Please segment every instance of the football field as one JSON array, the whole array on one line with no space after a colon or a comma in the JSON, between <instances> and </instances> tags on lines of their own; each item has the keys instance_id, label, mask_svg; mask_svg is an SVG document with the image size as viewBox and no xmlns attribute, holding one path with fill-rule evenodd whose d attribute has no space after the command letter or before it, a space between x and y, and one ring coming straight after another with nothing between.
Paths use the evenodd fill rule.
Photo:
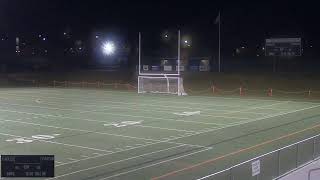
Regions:
<instances>
[{"instance_id":1,"label":"football field","mask_svg":"<svg viewBox=\"0 0 320 180\"><path fill-rule=\"evenodd\" d=\"M184 180L200 178L262 154L320 133L320 103L310 102L242 97L177 96L148 94L139 95L135 92L98 90L91 89L39 88L1 88L0 93L0 154L38 154L55 155L55 177L49 179L70 180L151 180ZM271 179L274 175L265 175L265 179Z\"/></svg>"}]
</instances>

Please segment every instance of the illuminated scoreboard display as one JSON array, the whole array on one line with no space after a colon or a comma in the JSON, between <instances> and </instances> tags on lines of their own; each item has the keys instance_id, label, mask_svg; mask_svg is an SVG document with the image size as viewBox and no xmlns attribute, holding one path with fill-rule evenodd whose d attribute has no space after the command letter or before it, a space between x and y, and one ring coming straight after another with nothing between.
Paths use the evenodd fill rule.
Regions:
<instances>
[{"instance_id":1,"label":"illuminated scoreboard display","mask_svg":"<svg viewBox=\"0 0 320 180\"><path fill-rule=\"evenodd\" d=\"M54 156L52 155L1 155L1 177L30 177L28 178L35 177L54 177Z\"/></svg>"},{"instance_id":2,"label":"illuminated scoreboard display","mask_svg":"<svg viewBox=\"0 0 320 180\"><path fill-rule=\"evenodd\" d=\"M265 55L268 56L300 56L302 55L302 51L301 38L273 38L271 39L266 39L265 44Z\"/></svg>"}]
</instances>

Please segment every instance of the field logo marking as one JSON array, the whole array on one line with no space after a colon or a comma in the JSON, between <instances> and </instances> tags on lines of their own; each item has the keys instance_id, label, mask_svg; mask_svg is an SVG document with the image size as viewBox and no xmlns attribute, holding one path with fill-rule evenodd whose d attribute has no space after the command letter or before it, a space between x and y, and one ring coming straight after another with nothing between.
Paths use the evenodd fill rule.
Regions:
<instances>
[{"instance_id":1,"label":"field logo marking","mask_svg":"<svg viewBox=\"0 0 320 180\"><path fill-rule=\"evenodd\" d=\"M140 124L143 122L141 121L125 121L118 123L104 124L104 126L108 126L121 127L126 127L127 126Z\"/></svg>"},{"instance_id":2,"label":"field logo marking","mask_svg":"<svg viewBox=\"0 0 320 180\"><path fill-rule=\"evenodd\" d=\"M53 139L60 134L54 134L52 135L34 135L29 138L19 138L7 139L6 142L14 142L18 144L31 143L37 140L46 140Z\"/></svg>"},{"instance_id":3,"label":"field logo marking","mask_svg":"<svg viewBox=\"0 0 320 180\"><path fill-rule=\"evenodd\" d=\"M173 114L181 116L189 116L196 115L200 115L200 111L196 111L192 112L187 112L177 113L173 113Z\"/></svg>"}]
</instances>

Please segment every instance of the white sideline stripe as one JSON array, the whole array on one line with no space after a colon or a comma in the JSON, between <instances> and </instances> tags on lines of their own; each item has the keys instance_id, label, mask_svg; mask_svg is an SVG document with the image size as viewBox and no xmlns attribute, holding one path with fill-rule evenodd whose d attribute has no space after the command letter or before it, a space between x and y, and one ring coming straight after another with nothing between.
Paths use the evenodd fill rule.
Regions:
<instances>
[{"instance_id":1,"label":"white sideline stripe","mask_svg":"<svg viewBox=\"0 0 320 180\"><path fill-rule=\"evenodd\" d=\"M250 107L247 109L237 111L227 112L229 113L225 113L223 114L228 114L239 113L248 111L256 109L264 109L265 107L269 107L282 104L286 104L290 102L286 101L285 102L273 103L273 104L261 106L253 107L250 108Z\"/></svg>"},{"instance_id":2,"label":"white sideline stripe","mask_svg":"<svg viewBox=\"0 0 320 180\"><path fill-rule=\"evenodd\" d=\"M143 147L145 147L150 146L156 144L160 144L158 143L151 143L153 144L143 145L139 147L136 147L128 149L124 149L126 150L119 148L114 148L120 150L109 154L103 154L99 156L87 157L89 158L78 160L73 162L69 162L65 163L55 166L56 167L72 164L78 162L85 160L93 159L105 156L114 154L128 151L136 149ZM178 145L180 146L176 146L165 149L159 150L160 152L163 151L170 149L171 149L184 146L186 145ZM121 161L121 162L126 160L123 159L119 161ZM154 153L159 152L157 151L153 152L151 153ZM143 154L144 157L147 154ZM141 154L140 156L142 156Z\"/></svg>"},{"instance_id":3,"label":"white sideline stripe","mask_svg":"<svg viewBox=\"0 0 320 180\"><path fill-rule=\"evenodd\" d=\"M313 136L303 140L297 142L277 149L266 153L253 158L242 162L240 163L225 169L205 176L197 179L197 180L201 180L206 179L208 178L224 172L236 167L240 166L247 163L266 156L274 153L288 148L293 146L307 141L315 138L320 136L320 134Z\"/></svg>"},{"instance_id":4,"label":"white sideline stripe","mask_svg":"<svg viewBox=\"0 0 320 180\"><path fill-rule=\"evenodd\" d=\"M252 122L258 121L270 118L284 115L297 112L306 110L311 109L318 107L320 107L320 105L315 105L317 106L313 106L305 108L292 111L281 113L267 116L263 117L250 121L239 121L238 123L234 123L235 127L237 125L241 125L246 124Z\"/></svg>"},{"instance_id":5,"label":"white sideline stripe","mask_svg":"<svg viewBox=\"0 0 320 180\"><path fill-rule=\"evenodd\" d=\"M83 155L80 156L82 157L86 157L85 159L75 160L71 162L65 162L67 163L59 162L59 165L54 166L57 167L65 165L71 164L82 161L90 159L92 159L109 155L117 153L119 153L131 150L137 149L143 147L150 146L155 144L159 144L159 142L156 143L149 144L145 145L142 145L138 147L134 147L130 149L126 149L126 150L119 148L115 148L117 149L121 150L120 151L108 153L106 154L102 154L95 156L91 157ZM10 134L0 133L1 134L6 136L17 137L23 138L27 138L28 137L19 136ZM182 144L181 145L173 147L166 149L158 151L160 152L166 150L183 146L187 146ZM57 143L56 142L43 140L34 139L41 142L53 143ZM142 154L144 155L140 155L140 156L144 156L147 154ZM156 153L158 152L154 152L151 154ZM89 149L93 149L95 148L91 148ZM119 161L123 161L125 160L121 160ZM60 142L59 144L61 144ZM74 146L73 144L72 146ZM150 154L149 152L148 154Z\"/></svg>"},{"instance_id":6,"label":"white sideline stripe","mask_svg":"<svg viewBox=\"0 0 320 180\"><path fill-rule=\"evenodd\" d=\"M67 128L54 126L45 125L41 124L33 123L24 122L12 120L8 120L0 118L0 121L11 122L19 123L23 124L27 124L36 126L52 128L59 129L61 129L73 131L77 131L91 133L105 135L120 137L128 139L135 139L148 141L152 141L161 143L165 143L181 145L191 146L198 147L204 147L206 146L196 145L180 143L170 142L158 140L143 138L136 137L130 136L121 135L117 134L106 133L93 131L86 130L80 129ZM148 143L147 141L146 143Z\"/></svg>"},{"instance_id":7,"label":"white sideline stripe","mask_svg":"<svg viewBox=\"0 0 320 180\"><path fill-rule=\"evenodd\" d=\"M202 96L192 95L194 96L189 96L189 98L195 98L201 100L210 98L211 99L228 99L235 100L233 99L244 101L252 101L277 102L281 102L281 100L267 99L261 99L245 98L245 99L238 97L222 97ZM98 95L104 94L116 96L119 96L119 94L128 94L132 96L136 96L136 93L134 92L118 91L102 90L104 91L98 90L92 90L91 89L90 94L100 94ZM83 92L87 93L88 92L87 88L86 90L80 89L62 89L63 91L63 93L61 94L61 89L57 90L57 91L50 89L41 88L44 92L42 93L47 93L51 94L60 95L65 94L65 91L70 91L72 94L72 91ZM299 102L313 104L317 104L319 103L301 101ZM163 99L166 97L158 97L156 96L152 98L164 100ZM209 104L198 103L198 104L209 105ZM30 93L35 93L35 92L31 90ZM56 92L58 93L51 93L52 91ZM166 103L168 102L166 101L161 101ZM221 106L226 106L224 105L218 105ZM21 93L21 91L17 92L20 93ZM23 93L26 93L24 90ZM289 101L292 102L296 102L294 101ZM158 102L160 101L156 100L154 101L158 101ZM189 103L190 104L192 104L193 103ZM170 98L165 98L168 99ZM185 102L180 102L183 103ZM187 104L188 104L188 102L186 103ZM232 106L235 107L237 106Z\"/></svg>"},{"instance_id":8,"label":"white sideline stripe","mask_svg":"<svg viewBox=\"0 0 320 180\"><path fill-rule=\"evenodd\" d=\"M102 121L90 119L78 118L71 117L65 116L46 114L37 113L27 112L20 111L8 110L0 109L0 111L16 113L23 114L25 114L46 117L54 117L66 119L72 119L84 121L93 122L110 123L109 121ZM167 130L171 130L187 132L197 132L195 131L184 130L176 129L171 129L173 128L168 129L160 127L150 126L139 125L135 124L137 125L131 125L133 126L149 128L160 129ZM33 119L31 118L24 118L27 119Z\"/></svg>"},{"instance_id":9,"label":"white sideline stripe","mask_svg":"<svg viewBox=\"0 0 320 180\"><path fill-rule=\"evenodd\" d=\"M169 109L167 108L173 109L171 108L180 109L182 110L185 109L195 110L195 108L193 107L184 107L186 106L181 107L164 105L150 104L136 103L132 103L115 101L99 100L101 102L105 102L117 104L133 105L146 106L161 107L162 109L165 108ZM127 109L145 111L150 111L148 110L139 109L127 107L123 107L119 105L112 105L111 107L110 103L108 106L98 106L95 104L90 104L86 103L89 101L78 101L78 103L73 103L73 105L91 107L89 106L101 107L109 109ZM212 108L208 109L209 108L197 108L198 110L207 111L229 112L229 110L220 110ZM212 106L231 107L244 107L242 106L228 106L213 104L208 105L208 106ZM50 97L43 97L44 99L48 98L49 99L61 99L65 100L68 98ZM266 114L266 113L246 112L249 114ZM164 112L168 113L168 111L154 110L149 110L151 111L160 112ZM27 97L23 95L15 95L7 93L10 95L14 96ZM214 115L207 114L203 114L199 116L212 116ZM39 96L26 96L28 97L39 98ZM51 104L55 104L53 103L41 103L43 104L47 104L47 105ZM20 101L21 100L22 102L22 99L16 98L14 99ZM0 97L1 98L11 100L9 99L4 97ZM186 103L182 103L183 105L188 104ZM58 102L62 102L60 101L55 101ZM70 100L72 99L70 98L69 98ZM148 100L151 101L153 100ZM158 103L160 102L155 102ZM179 102L174 102L177 103ZM81 103L83 104L78 104ZM196 103L199 104L201 103ZM87 105L82 105L85 104Z\"/></svg>"},{"instance_id":10,"label":"white sideline stripe","mask_svg":"<svg viewBox=\"0 0 320 180\"><path fill-rule=\"evenodd\" d=\"M83 170L76 171L69 173L57 176L52 178L48 178L48 180L51 179L55 179L71 175L77 173L89 170L94 169L101 167L107 166L118 163L123 162L134 159L150 155L165 151L172 150L170 149L174 149L184 146L182 145L178 146L176 146L160 150L148 153L147 153L140 155L121 160L108 163L97 166L92 167L85 169L81 169ZM202 152L205 151L212 149L213 148L207 148L204 150L198 151L193 153L193 154ZM189 156L192 155L190 152L190 155L186 154ZM186 156L185 154L184 156Z\"/></svg>"},{"instance_id":11,"label":"white sideline stripe","mask_svg":"<svg viewBox=\"0 0 320 180\"><path fill-rule=\"evenodd\" d=\"M116 108L120 109L131 109L126 107L124 108L121 106L102 106L103 107L107 107L104 109L99 110L85 111L81 110L73 109L50 107L38 106L21 104L13 103L8 103L2 102L0 104L17 106L34 107L44 109L48 109L65 110L74 111L82 113L87 113L85 112L92 113L100 113L113 115L122 116L132 116L134 115L117 114L102 112L100 112L106 109L112 109ZM200 114L200 116L209 117L232 118L230 119L249 119L251 118L236 117L230 116L216 115L204 114ZM143 110L141 111L145 111L149 112L151 111L158 112L175 113L173 112L166 111L150 110ZM246 112L249 114L256 114L260 115L265 114L267 113L262 113ZM53 104L58 106L61 104L47 103L41 103L45 105L49 105L49 106ZM203 109L201 110L206 110L215 111L214 109ZM82 106L81 104L74 104L74 103L71 105ZM194 110L196 108L192 108L182 107L185 108ZM175 119L167 118L165 119L169 120L173 120ZM15 99L18 101L27 101L25 100L21 100ZM0 97L1 99L5 99L12 100L7 98L2 98ZM148 106L153 106L150 104L145 104ZM149 118L151 117L143 116L145 118ZM132 109L135 110L141 110L141 107L140 109ZM226 112L233 112L231 111L223 111ZM136 105L140 105L142 104L137 104L133 103ZM163 106L167 108L170 106ZM158 119L164 119L158 117ZM129 104L127 103L122 103L125 104ZM100 106L98 106L96 107L102 107ZM222 124L218 124L216 125L220 125ZM87 105L82 105L85 106Z\"/></svg>"},{"instance_id":12,"label":"white sideline stripe","mask_svg":"<svg viewBox=\"0 0 320 180\"><path fill-rule=\"evenodd\" d=\"M54 108L39 106L34 106L17 104L9 103L0 103L0 105L1 107L1 104L6 105L19 106L26 107L30 107L44 109L48 109L66 111L72 111L82 113L87 113L104 114L116 116L132 117L137 118L152 119L156 119L168 121L177 121L193 123L204 124L211 125L215 125L222 126L226 124L216 123L208 123L202 122L196 121L198 122L193 121L189 121L167 118L154 117L144 116L140 116L125 114L119 114L103 112L97 112L97 110L87 111L77 110L73 109L61 108ZM229 117L225 116L214 116L217 117L226 118L245 119L251 119L249 118Z\"/></svg>"},{"instance_id":13,"label":"white sideline stripe","mask_svg":"<svg viewBox=\"0 0 320 180\"><path fill-rule=\"evenodd\" d=\"M142 169L144 169L155 166L165 163L173 161L179 159L183 158L204 152L212 149L213 148L208 148L203 150L202 150L191 153L184 155L173 158L155 163L148 165L138 168L124 172L120 173L104 178L103 178L99 180L104 180L109 179L115 177L116 177L130 173L141 170Z\"/></svg>"},{"instance_id":14,"label":"white sideline stripe","mask_svg":"<svg viewBox=\"0 0 320 180\"><path fill-rule=\"evenodd\" d=\"M76 145L63 143L52 141L37 139L27 137L16 135L5 133L0 133L0 135L15 137L22 138L31 139L35 141L45 142L48 143L62 145L66 146L75 147L79 148L92 150L97 151L105 152L109 153L113 151L110 151L102 149L93 148L89 147Z\"/></svg>"},{"instance_id":15,"label":"white sideline stripe","mask_svg":"<svg viewBox=\"0 0 320 180\"><path fill-rule=\"evenodd\" d=\"M316 105L318 106L313 106L311 107L298 110L293 111L280 114L269 116L270 117L256 119L252 121L243 122L243 123L230 126L223 127L218 129L216 129L200 132L196 134L192 134L187 136L179 137L175 139L168 140L168 141L177 140L179 139L193 136L210 132L212 132L223 129L230 127L237 126L245 124L252 122L254 122L270 118L284 115L301 111L318 107L320 107L320 105ZM61 165L65 165L75 163L75 162L71 162L73 163L66 163ZM157 143L149 144L150 145L158 144L161 142ZM130 150L132 149L128 149L127 150L121 151L120 152L122 152ZM96 158L98 157L94 157L90 158L86 158L89 159L91 159ZM114 152L115 153L106 154L109 155L119 152ZM133 149L137 149L135 148L131 148ZM81 160L77 161L77 162L81 162L79 161ZM149 145L144 145L147 146ZM139 148L141 147L136 147Z\"/></svg>"},{"instance_id":16,"label":"white sideline stripe","mask_svg":"<svg viewBox=\"0 0 320 180\"><path fill-rule=\"evenodd\" d=\"M225 99L238 100L244 101L247 100L251 101L274 102L284 102L282 101L277 100L259 99L252 99L246 98L246 99L234 97L233 98L219 97L211 97L207 96L206 99L210 98L213 99L217 99L221 100ZM135 94L131 92L122 92L116 91L118 92L112 91L100 91L96 90L96 92L90 94L102 94L114 95L118 95L116 92L129 94L134 96ZM243 107L241 106L236 106L220 105L214 104L216 105L210 104L200 103L196 103L196 104L212 106L216 106L235 107ZM188 102L179 102L173 101L175 102L167 101L162 101L156 100L156 102L173 103L178 103L187 104L191 104ZM312 105L316 105L320 103L311 102L307 102L299 100L298 104L299 103L307 103ZM281 110L282 111L287 111L291 109L276 108L278 109L268 108L263 108L266 109L277 110L277 111ZM203 98L203 96L193 96L189 98L198 98L198 100L204 99ZM85 90L73 89L67 89L71 92L73 91L71 90L77 91L81 91L83 92ZM165 97L153 97L162 100L165 98L168 99ZM296 103L298 102L291 100L293 101L287 101L289 102ZM63 95L61 94L56 94L59 95ZM65 91L65 89L63 89L64 91ZM35 92L30 92L33 93ZM63 93L64 94L65 92L63 92ZM63 99L65 98L60 98ZM252 112L247 112L250 113ZM59 92L61 92L60 90ZM49 94L51 94L50 92ZM117 103L116 101L115 103ZM119 101L118 103L120 103Z\"/></svg>"},{"instance_id":17,"label":"white sideline stripe","mask_svg":"<svg viewBox=\"0 0 320 180\"><path fill-rule=\"evenodd\" d=\"M158 165L164 163L178 159L188 156L205 151L212 149L210 148L207 149L199 151L185 155L174 158L156 163L139 168L128 171L114 175L101 179L102 180L109 179L113 177L115 177L126 174L137 171L143 169ZM52 178L50 179L55 179L61 177L67 176L73 174L85 171L97 168L104 166L107 166L107 164L103 164L105 165L95 166L90 168L84 169L77 171L76 171L59 176L54 177L56 178ZM274 117L284 115L291 113L292 113L304 110L315 108L320 106L320 105L316 105L318 106L313 106L311 107L298 110L284 113L272 116L270 116L267 118Z\"/></svg>"},{"instance_id":18,"label":"white sideline stripe","mask_svg":"<svg viewBox=\"0 0 320 180\"><path fill-rule=\"evenodd\" d=\"M32 90L30 90L30 93L36 93L38 94L39 90L39 89L45 93L53 94L49 92L57 92L59 93L55 95L65 95L65 92L68 91L72 94L72 91L83 92L87 94L89 90L91 94L104 94L116 96L120 96L117 94L128 94L132 96L137 96L137 92L118 91L102 90L104 91L98 90L78 89L59 89L55 90L46 88L37 88L37 93ZM224 97L200 96L194 95L192 96L188 96L188 98L192 98L193 99L195 98L199 100L216 99L222 100L225 99L236 100L247 101L251 102L250 101L275 102L282 102L281 100L265 99L261 99L245 98L245 99L238 97ZM311 102L299 101L299 102L303 103L307 103L315 105L320 103ZM159 99L163 100L166 97L161 96L161 97L154 96L153 98ZM166 103L170 103L173 101L161 101ZM198 103L204 105L208 105L210 104ZM189 103L187 102L185 103L183 102L180 103L187 104ZM292 102L296 103L295 101L290 101L288 102ZM23 93L26 93L26 90L24 90ZM16 92L21 94L21 91ZM233 107L229 106L225 106L227 107ZM47 95L49 94L45 94L43 95ZM166 98L168 100L170 98ZM222 105L220 106L224 106L226 105ZM234 107L237 107L237 106L233 106ZM156 100L156 101L160 102L157 100ZM242 106L238 106L238 107L240 107ZM62 90L63 92L60 91Z\"/></svg>"},{"instance_id":19,"label":"white sideline stripe","mask_svg":"<svg viewBox=\"0 0 320 180\"><path fill-rule=\"evenodd\" d=\"M68 158L67 159L72 161L76 161L78 159Z\"/></svg>"},{"instance_id":20,"label":"white sideline stripe","mask_svg":"<svg viewBox=\"0 0 320 180\"><path fill-rule=\"evenodd\" d=\"M170 128L156 127L150 126L140 125L136 125L134 126L141 127L151 128L160 129L173 131L188 132L192 133L196 133L196 131L187 130L183 130Z\"/></svg>"},{"instance_id":21,"label":"white sideline stripe","mask_svg":"<svg viewBox=\"0 0 320 180\"><path fill-rule=\"evenodd\" d=\"M120 95L116 93L123 93L127 94L134 95L137 97L135 92L134 94L129 92L122 92L116 91L118 92L111 91L107 91L107 90L103 92L95 92L90 94L97 94L101 95L102 94L106 94L114 96L118 96ZM44 96L51 95L55 95L60 96L64 94L65 93L58 93L42 92L40 93L36 92L32 92L28 93L24 91L25 92L16 92L21 94L25 93L26 94L34 94L34 93L39 94L46 95ZM198 103L186 102L179 102L169 101L169 103L177 103L181 104L202 105L213 105L211 104ZM158 100L148 100L148 102L156 101L157 102L162 102L167 103L167 101L159 101L158 99L162 100L165 99L169 100L168 99L170 98L162 97L153 97ZM271 101L276 102L276 100L265 100L249 99L245 99L237 98L240 99L242 101L248 102L248 100L250 100L249 102L253 100L256 101ZM217 104L213 106L231 107L243 107L241 106L235 106L221 105ZM83 98L83 96L79 95L70 94L67 96L79 97ZM218 99L222 99L219 97L209 97L211 98ZM233 98L222 98L225 99L235 99ZM204 97L198 96L192 96L195 97L199 97L203 98ZM78 90L81 91L83 90ZM11 93L6 93L9 94ZM75 88L74 90L76 90Z\"/></svg>"}]
</instances>

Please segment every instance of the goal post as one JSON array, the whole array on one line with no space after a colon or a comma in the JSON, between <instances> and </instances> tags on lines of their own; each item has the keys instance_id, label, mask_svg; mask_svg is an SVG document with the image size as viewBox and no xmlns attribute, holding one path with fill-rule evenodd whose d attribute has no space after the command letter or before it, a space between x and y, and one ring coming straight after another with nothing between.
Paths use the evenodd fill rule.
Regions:
<instances>
[{"instance_id":1,"label":"goal post","mask_svg":"<svg viewBox=\"0 0 320 180\"><path fill-rule=\"evenodd\" d=\"M177 77L162 75L164 76L138 76L138 93L152 93L169 94L173 94L181 96L182 95L187 95L184 90L183 84L183 80L181 77Z\"/></svg>"},{"instance_id":2,"label":"goal post","mask_svg":"<svg viewBox=\"0 0 320 180\"><path fill-rule=\"evenodd\" d=\"M178 30L177 43L178 43L177 50L176 63L175 70L170 72L163 70L165 71L150 71L146 72L141 70L145 64L142 64L141 57L142 59L141 50L142 52L141 43L141 32L139 32L139 45L138 53L139 53L138 57L139 61L138 66L138 93L155 93L168 94L183 95L187 95L184 90L183 84L183 80L181 76L181 67L180 69L181 64L180 53L181 39L180 30Z\"/></svg>"}]
</instances>

